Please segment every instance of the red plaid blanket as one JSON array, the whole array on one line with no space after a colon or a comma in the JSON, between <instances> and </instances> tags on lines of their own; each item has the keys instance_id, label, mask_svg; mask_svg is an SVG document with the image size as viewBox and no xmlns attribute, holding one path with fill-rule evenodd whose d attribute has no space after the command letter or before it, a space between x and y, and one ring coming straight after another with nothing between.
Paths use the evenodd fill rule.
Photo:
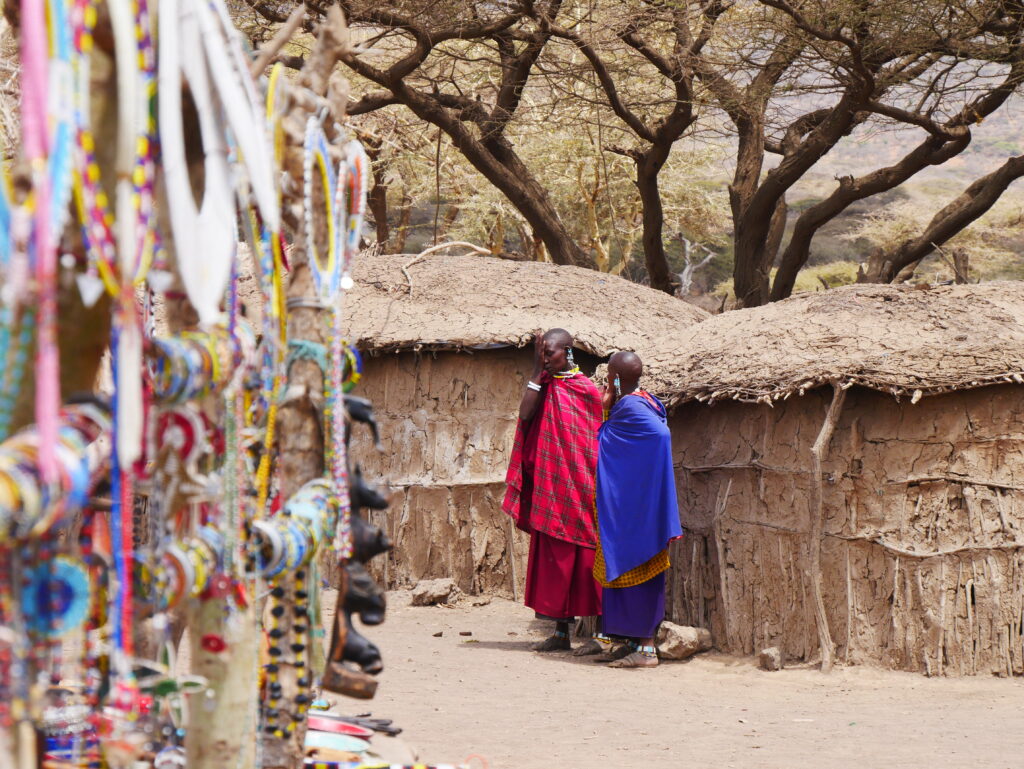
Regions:
<instances>
[{"instance_id":1,"label":"red plaid blanket","mask_svg":"<svg viewBox=\"0 0 1024 769\"><path fill-rule=\"evenodd\" d=\"M568 379L553 378L545 372L541 379L543 402L529 424L519 421L506 480L508 487L502 509L515 520L517 527L526 532L538 531L558 539L591 548L596 548L595 509L595 483L597 460L597 432L602 420L601 396L598 389L590 379L581 374Z\"/></svg>"}]
</instances>

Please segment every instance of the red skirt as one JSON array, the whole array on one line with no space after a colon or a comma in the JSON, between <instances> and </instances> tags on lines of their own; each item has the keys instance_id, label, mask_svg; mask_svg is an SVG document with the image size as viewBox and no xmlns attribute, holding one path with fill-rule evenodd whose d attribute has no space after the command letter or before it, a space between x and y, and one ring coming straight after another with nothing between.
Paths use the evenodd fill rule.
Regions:
<instances>
[{"instance_id":1,"label":"red skirt","mask_svg":"<svg viewBox=\"0 0 1024 769\"><path fill-rule=\"evenodd\" d=\"M601 614L601 588L592 575L595 550L557 539L534 530L531 535L531 540L525 590L525 604L544 617L561 621L586 616L597 616Z\"/></svg>"}]
</instances>

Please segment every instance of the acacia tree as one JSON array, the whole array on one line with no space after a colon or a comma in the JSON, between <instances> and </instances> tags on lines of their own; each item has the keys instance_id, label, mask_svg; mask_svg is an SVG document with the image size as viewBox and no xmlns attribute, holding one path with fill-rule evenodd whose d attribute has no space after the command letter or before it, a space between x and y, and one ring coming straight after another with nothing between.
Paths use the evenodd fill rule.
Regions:
<instances>
[{"instance_id":1,"label":"acacia tree","mask_svg":"<svg viewBox=\"0 0 1024 769\"><path fill-rule=\"evenodd\" d=\"M728 116L737 136L736 166L730 191L735 243L734 287L740 305L751 306L789 296L799 270L806 264L815 233L854 202L895 188L929 166L941 164L964 150L972 139L972 126L1002 106L1020 85L1022 76L1021 5L1016 2L892 2L881 4L860 0L760 0L761 9L744 8L743 26L760 31L732 48L727 44L692 63L716 106ZM799 215L786 249L780 249L786 217L786 194L821 158L860 126L867 124L923 129L925 138L895 163L838 180L831 194ZM1012 157L1003 167L973 183L955 202L939 213L924 233L891 252L874 258L863 279L889 282L906 266L952 236L991 207L1012 180L1024 174L1024 161ZM768 153L779 156L777 164L765 171ZM773 285L769 279L774 264L779 268Z\"/></svg>"},{"instance_id":2,"label":"acacia tree","mask_svg":"<svg viewBox=\"0 0 1024 769\"><path fill-rule=\"evenodd\" d=\"M353 73L376 87L348 106L350 115L361 115L399 103L419 118L441 129L472 165L510 200L545 246L553 261L560 264L591 265L586 253L570 235L542 185L509 140L508 129L522 103L523 94L550 34L537 26L520 3L461 0L428 3L399 0L385 4L363 0L342 0L341 5L361 42L346 53L343 62ZM245 0L256 11L271 21L284 21L288 4ZM312 14L323 14L332 3L316 0L305 3ZM542 4L546 13L557 16L562 0L547 0Z\"/></svg>"},{"instance_id":3,"label":"acacia tree","mask_svg":"<svg viewBox=\"0 0 1024 769\"><path fill-rule=\"evenodd\" d=\"M527 4L543 30L578 49L593 69L602 95L632 141L632 146L612 146L608 148L633 160L642 214L642 246L651 287L674 294L679 285L678 277L669 268L663 234L665 218L659 177L676 143L695 123L697 116L694 97L695 75L686 60L699 54L710 38L704 33L711 25L700 22L695 26L687 5L629 1L606 7L593 5L560 21L543 7Z\"/></svg>"},{"instance_id":4,"label":"acacia tree","mask_svg":"<svg viewBox=\"0 0 1024 769\"><path fill-rule=\"evenodd\" d=\"M525 144L537 136L515 135L526 95L537 95L541 110L554 111L569 102L610 113L619 133L601 144L632 159L642 207L644 255L652 285L669 291L674 283L663 243L663 167L682 138L719 131L732 155L729 201L735 256L733 281L738 304L749 307L788 296L811 254L816 234L854 203L894 189L922 171L959 155L970 145L978 123L1005 105L1024 77L1021 0L675 0L593 0L589 4L521 1L493 2L398 0L382 5L349 0L342 3L365 39L344 62L375 88L354 103L353 113L362 114L399 103L445 132L465 158L503 194L558 263L590 263L572 231L559 217L548 186L524 161ZM880 250L863 270L862 280L889 281L982 215L1024 171L1024 158L1010 158L1000 168L979 178L937 213L920 233L893 248ZM825 155L871 131L918 131L921 139L894 162L838 179L826 197L791 218L786 198L809 174L823 168ZM245 0L266 15L285 5ZM582 55L589 76L566 50Z\"/></svg>"}]
</instances>

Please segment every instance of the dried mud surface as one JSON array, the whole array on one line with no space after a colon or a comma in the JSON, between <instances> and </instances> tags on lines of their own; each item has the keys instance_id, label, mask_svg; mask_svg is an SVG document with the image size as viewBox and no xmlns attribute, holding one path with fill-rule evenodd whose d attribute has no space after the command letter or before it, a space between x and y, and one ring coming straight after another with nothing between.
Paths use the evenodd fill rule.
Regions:
<instances>
[{"instance_id":1,"label":"dried mud surface","mask_svg":"<svg viewBox=\"0 0 1024 769\"><path fill-rule=\"evenodd\" d=\"M766 402L834 380L914 397L997 382L1022 382L1024 369L1024 326L1019 321L1024 304L1024 291L1020 282L1008 281L971 285L944 286L921 290L899 286L854 285L823 292L810 292L761 307L723 313L694 326L675 328L649 345L638 348L651 375L648 387L674 405L694 399L759 401Z\"/></svg>"},{"instance_id":2,"label":"dried mud surface","mask_svg":"<svg viewBox=\"0 0 1024 769\"><path fill-rule=\"evenodd\" d=\"M938 396L910 405L860 387L850 391L824 464L823 598L836 648L841 661L948 676L1024 674L1024 500L1024 392L1019 386L1005 385ZM809 527L810 478L807 461L828 404L826 393L817 391L771 408L744 404L686 405L672 419L682 522L688 536L674 546L668 614L675 621L710 628L717 650L750 655L767 646L780 646L791 659L813 660L819 647L805 556Z\"/></svg>"},{"instance_id":3,"label":"dried mud surface","mask_svg":"<svg viewBox=\"0 0 1024 769\"><path fill-rule=\"evenodd\" d=\"M1024 680L984 677L931 679L915 674L840 667L827 676L805 666L771 674L758 670L752 659L710 654L650 671L616 671L563 654L539 655L528 650L548 630L524 606L499 598L480 608L467 601L454 608L410 607L408 592L393 592L386 624L365 631L383 650L386 667L376 699L368 703L344 702L341 706L352 712L369 710L406 728L402 738L430 762L462 761L473 753L487 758L490 769L592 769L596 767L770 767L801 768L924 767L942 769L968 766L1003 769L1020 766L1024 735Z\"/></svg>"},{"instance_id":4,"label":"dried mud surface","mask_svg":"<svg viewBox=\"0 0 1024 769\"><path fill-rule=\"evenodd\" d=\"M366 429L355 429L350 454L360 462L366 479L388 485L392 503L386 511L369 511L370 520L385 529L396 546L392 554L372 561L373 575L390 589L411 586L421 579L451 577L466 593L512 593L511 554L514 550L520 587L525 574L529 539L515 530L501 508L516 423L515 415L533 361L527 351L503 349L469 355L449 352L423 355L403 354L369 359L360 393L374 402L384 451L377 453Z\"/></svg>"}]
</instances>

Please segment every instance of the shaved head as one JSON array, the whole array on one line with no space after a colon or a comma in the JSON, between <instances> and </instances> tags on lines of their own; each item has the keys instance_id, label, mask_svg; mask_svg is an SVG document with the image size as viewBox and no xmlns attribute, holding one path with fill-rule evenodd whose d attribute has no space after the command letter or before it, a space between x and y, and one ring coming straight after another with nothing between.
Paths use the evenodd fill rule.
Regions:
<instances>
[{"instance_id":1,"label":"shaved head","mask_svg":"<svg viewBox=\"0 0 1024 769\"><path fill-rule=\"evenodd\" d=\"M609 375L619 377L624 389L631 389L638 383L643 371L642 361L636 353L631 351L621 351L612 355L608 364Z\"/></svg>"},{"instance_id":2,"label":"shaved head","mask_svg":"<svg viewBox=\"0 0 1024 769\"><path fill-rule=\"evenodd\" d=\"M553 328L544 333L541 339L540 350L542 354L543 367L552 374L570 370L575 366L572 359L571 350L574 341L572 335L563 328Z\"/></svg>"},{"instance_id":3,"label":"shaved head","mask_svg":"<svg viewBox=\"0 0 1024 769\"><path fill-rule=\"evenodd\" d=\"M567 330L560 328L552 328L543 335L544 341L551 341L563 347L571 347L574 343L573 336Z\"/></svg>"}]
</instances>

